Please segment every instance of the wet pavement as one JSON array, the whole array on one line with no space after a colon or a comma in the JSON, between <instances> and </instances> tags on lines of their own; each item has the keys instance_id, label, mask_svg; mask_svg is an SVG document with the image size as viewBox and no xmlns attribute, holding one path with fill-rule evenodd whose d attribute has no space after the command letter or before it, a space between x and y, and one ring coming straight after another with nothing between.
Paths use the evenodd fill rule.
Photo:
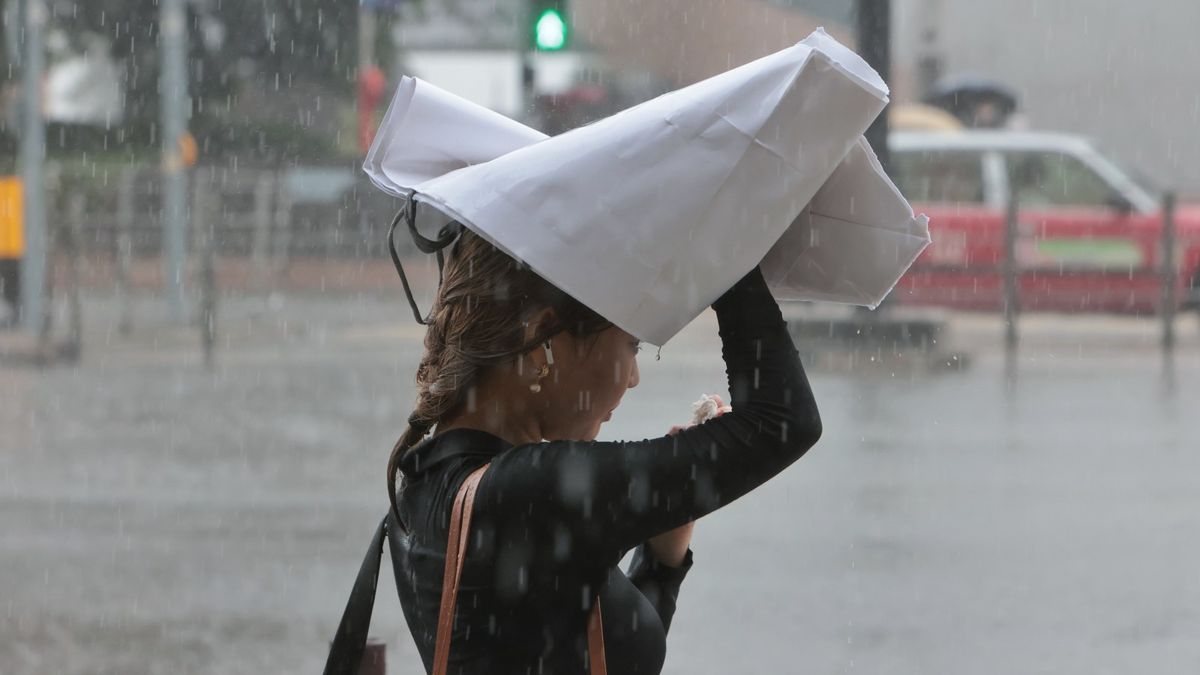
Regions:
<instances>
[{"instance_id":1,"label":"wet pavement","mask_svg":"<svg viewBox=\"0 0 1200 675\"><path fill-rule=\"evenodd\" d=\"M825 422L826 436L805 458L763 488L697 523L694 568L685 584L670 639L666 673L799 672L824 673L1196 673L1200 662L1200 320L1181 317L1178 354L1164 366L1153 321L1104 317L1031 317L1023 323L1023 344L1016 361L1007 365L994 316L953 315L945 346L971 355L964 370L913 368L891 353L847 355L815 344L812 377ZM383 465L413 401L411 382L422 336L401 300L364 295L238 298L222 304L216 369L202 367L197 333L168 324L159 306L142 299L131 338L118 337L112 300L89 298L82 363L40 370L0 361L0 673L317 673L373 527L386 507ZM685 419L698 394L725 390L714 320L705 314L661 351L643 350L641 380L603 431L605 438L653 437ZM382 580L373 633L389 644L390 673L416 672L418 662L387 575Z\"/></svg>"}]
</instances>

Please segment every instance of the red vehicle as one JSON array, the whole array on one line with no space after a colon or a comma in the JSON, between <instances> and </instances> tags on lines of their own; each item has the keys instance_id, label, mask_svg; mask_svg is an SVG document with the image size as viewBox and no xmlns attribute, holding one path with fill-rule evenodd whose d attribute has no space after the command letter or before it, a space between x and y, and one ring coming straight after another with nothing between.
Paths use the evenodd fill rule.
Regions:
<instances>
[{"instance_id":1,"label":"red vehicle","mask_svg":"<svg viewBox=\"0 0 1200 675\"><path fill-rule=\"evenodd\" d=\"M1067 134L994 130L949 132L894 132L889 140L896 183L918 212L928 214L933 242L899 283L891 298L896 304L927 305L980 310L1000 309L1003 299L1001 270L1006 197L1014 180L1020 205L1016 257L1020 272L1020 303L1022 310L1156 313L1162 303L1162 212L1159 198L1130 174L1100 153L1088 139ZM1182 204L1176 211L1176 257L1178 273L1177 299L1181 307L1200 307L1200 206Z\"/></svg>"}]
</instances>

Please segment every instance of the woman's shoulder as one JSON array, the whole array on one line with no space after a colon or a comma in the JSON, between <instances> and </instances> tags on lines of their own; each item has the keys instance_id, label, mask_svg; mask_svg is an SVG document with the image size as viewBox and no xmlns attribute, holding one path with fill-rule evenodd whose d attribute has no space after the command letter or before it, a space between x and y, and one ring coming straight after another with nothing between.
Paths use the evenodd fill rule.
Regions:
<instances>
[{"instance_id":1,"label":"woman's shoulder","mask_svg":"<svg viewBox=\"0 0 1200 675\"><path fill-rule=\"evenodd\" d=\"M449 466L455 464L452 460L463 458L474 458L476 465L482 465L511 446L505 441L485 431L467 428L455 428L434 435L425 439L407 451L400 461L398 466L402 473L411 478L419 478L432 473L442 472Z\"/></svg>"}]
</instances>

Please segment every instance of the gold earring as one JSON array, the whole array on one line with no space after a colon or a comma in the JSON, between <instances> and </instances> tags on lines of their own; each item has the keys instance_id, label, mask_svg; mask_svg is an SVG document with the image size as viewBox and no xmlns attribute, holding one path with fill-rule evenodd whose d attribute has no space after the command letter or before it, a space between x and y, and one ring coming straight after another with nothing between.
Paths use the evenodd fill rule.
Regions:
<instances>
[{"instance_id":1,"label":"gold earring","mask_svg":"<svg viewBox=\"0 0 1200 675\"><path fill-rule=\"evenodd\" d=\"M543 364L538 372L536 381L530 385L530 391L534 393L539 393L542 389L540 381L549 375L549 364Z\"/></svg>"}]
</instances>

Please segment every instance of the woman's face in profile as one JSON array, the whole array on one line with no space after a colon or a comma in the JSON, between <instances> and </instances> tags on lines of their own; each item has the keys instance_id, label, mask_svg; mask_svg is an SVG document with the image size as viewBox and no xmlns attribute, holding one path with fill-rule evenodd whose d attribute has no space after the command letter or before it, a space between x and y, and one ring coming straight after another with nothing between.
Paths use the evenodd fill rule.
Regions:
<instances>
[{"instance_id":1,"label":"woman's face in profile","mask_svg":"<svg viewBox=\"0 0 1200 675\"><path fill-rule=\"evenodd\" d=\"M639 379L637 359L641 341L618 327L613 326L597 334L578 338L564 332L551 339L555 363L541 393L535 396L545 397L548 413L543 421L543 432L548 440L594 440L602 424L610 419L626 391L638 385Z\"/></svg>"}]
</instances>

